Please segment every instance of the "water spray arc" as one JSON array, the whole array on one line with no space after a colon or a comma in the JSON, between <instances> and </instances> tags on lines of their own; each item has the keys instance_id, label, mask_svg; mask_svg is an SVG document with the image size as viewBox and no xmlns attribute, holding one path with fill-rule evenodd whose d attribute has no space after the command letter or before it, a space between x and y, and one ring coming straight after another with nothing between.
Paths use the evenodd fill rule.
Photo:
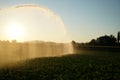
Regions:
<instances>
[{"instance_id":1,"label":"water spray arc","mask_svg":"<svg viewBox=\"0 0 120 80\"><path fill-rule=\"evenodd\" d=\"M13 7L14 9L17 8L15 9L22 8L36 8L40 10L40 11L44 13L44 15L48 16L47 15L54 17L57 23L61 25L60 26L62 29L64 34L66 34L66 31L65 26L60 16L59 16L49 9L38 5L32 4L26 4L24 5L20 5Z\"/></svg>"},{"instance_id":2,"label":"water spray arc","mask_svg":"<svg viewBox=\"0 0 120 80\"><path fill-rule=\"evenodd\" d=\"M0 43L0 58L2 59L3 63L5 62L9 62L22 60L34 58L45 57L64 56L62 55L72 54L73 52L73 45L70 43L60 43L50 42L46 42L42 41L44 42L33 42L13 43L9 43L3 42L5 43ZM63 34L66 34L66 29L62 20L60 16L56 15L54 12L49 9L38 5L30 4L26 4L24 5L20 5L14 6L5 10L5 13L3 9L2 15L3 14L6 15L9 11L12 12L21 10L22 8L25 9L34 9L32 10L36 9L40 11L46 16L50 16L50 17L52 16L55 20L57 24L59 24L60 29L62 30ZM4 58L5 57L8 59L4 60ZM1 11L0 13L1 15ZM14 16L13 14L12 16ZM0 62L1 64L1 60ZM48 35L49 37L49 34Z\"/></svg>"}]
</instances>

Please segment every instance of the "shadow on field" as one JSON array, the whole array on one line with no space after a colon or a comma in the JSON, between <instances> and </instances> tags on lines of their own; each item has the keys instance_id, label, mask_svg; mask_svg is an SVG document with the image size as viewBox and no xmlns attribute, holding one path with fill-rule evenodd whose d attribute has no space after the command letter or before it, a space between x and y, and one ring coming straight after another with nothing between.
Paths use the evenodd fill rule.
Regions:
<instances>
[{"instance_id":1,"label":"shadow on field","mask_svg":"<svg viewBox=\"0 0 120 80\"><path fill-rule=\"evenodd\" d=\"M38 58L24 61L16 63L15 65L9 67L5 67L0 69L0 80L81 80L91 80L96 79L101 80L105 79L104 80L112 79L110 80L116 80L120 79L120 59L120 54L116 53L116 54L109 52L96 52L92 51L87 54L87 52L85 51L83 52L80 53L82 54L74 54L58 57L54 57ZM92 55L89 53L93 53Z\"/></svg>"}]
</instances>

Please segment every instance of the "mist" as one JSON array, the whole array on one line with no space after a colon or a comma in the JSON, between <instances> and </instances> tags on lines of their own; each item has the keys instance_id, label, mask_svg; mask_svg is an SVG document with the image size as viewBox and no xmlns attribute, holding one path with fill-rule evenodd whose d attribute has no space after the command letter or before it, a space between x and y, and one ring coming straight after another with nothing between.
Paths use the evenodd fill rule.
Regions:
<instances>
[{"instance_id":1,"label":"mist","mask_svg":"<svg viewBox=\"0 0 120 80\"><path fill-rule=\"evenodd\" d=\"M4 40L2 41L0 41L0 66L6 64L10 64L19 61L31 59L35 58L46 57L50 57L61 56L74 53L73 52L73 47L71 43L63 43L47 42L43 42L47 40L48 41L65 42L69 40L67 34L66 25L65 27L63 20L62 22L62 18L50 9L43 6L38 5L34 4L21 4L23 5L18 5L6 8L2 8L0 11L0 18L1 16L0 23L1 36L0 40ZM34 39L35 40L43 40L41 41L30 41ZM16 33L20 31L19 35ZM8 41L3 41L5 40L10 40ZM18 43L17 41L22 41ZM26 42L21 42L23 41L28 41ZM19 28L21 29L18 29Z\"/></svg>"},{"instance_id":2,"label":"mist","mask_svg":"<svg viewBox=\"0 0 120 80\"><path fill-rule=\"evenodd\" d=\"M55 56L57 57L69 54L72 54L73 52L73 47L71 43L61 43L49 42L37 41L27 42L17 43L16 41L10 42L6 41L2 41L1 43L0 41L0 66L6 64L10 64L18 61L31 59L35 58L46 57L55 57Z\"/></svg>"}]
</instances>

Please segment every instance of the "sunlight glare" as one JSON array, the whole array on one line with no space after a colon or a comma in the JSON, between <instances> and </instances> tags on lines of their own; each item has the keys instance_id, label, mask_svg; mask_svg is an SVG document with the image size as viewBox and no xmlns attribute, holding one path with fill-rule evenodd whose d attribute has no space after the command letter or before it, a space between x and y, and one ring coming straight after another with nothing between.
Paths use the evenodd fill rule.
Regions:
<instances>
[{"instance_id":1,"label":"sunlight glare","mask_svg":"<svg viewBox=\"0 0 120 80\"><path fill-rule=\"evenodd\" d=\"M7 32L7 35L11 40L16 39L17 40L21 40L19 39L23 36L23 32L22 25L17 23L12 23L7 25L7 30L6 28Z\"/></svg>"},{"instance_id":2,"label":"sunlight glare","mask_svg":"<svg viewBox=\"0 0 120 80\"><path fill-rule=\"evenodd\" d=\"M3 28L3 31L1 35L3 36L2 39L5 40L10 40L17 39L17 41L20 40L20 42L25 41L35 41L33 40L48 41L63 42L67 42L69 39L69 37L67 37L67 33L66 28L63 22L61 17L55 13L50 9L46 8L46 7L34 4L21 4L23 5L18 5L2 9L2 12L0 12L2 19L0 21L0 26L4 27Z\"/></svg>"}]
</instances>

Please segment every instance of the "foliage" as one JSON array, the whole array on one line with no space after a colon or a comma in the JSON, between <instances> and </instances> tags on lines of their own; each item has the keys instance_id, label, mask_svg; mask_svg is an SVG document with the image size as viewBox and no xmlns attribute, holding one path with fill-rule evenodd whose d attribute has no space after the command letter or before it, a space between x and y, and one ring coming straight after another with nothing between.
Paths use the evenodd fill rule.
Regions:
<instances>
[{"instance_id":1,"label":"foliage","mask_svg":"<svg viewBox=\"0 0 120 80\"><path fill-rule=\"evenodd\" d=\"M88 43L91 45L95 45L108 46L115 46L116 44L117 39L112 35L109 36L105 35L106 36L101 36L96 39L97 40L93 39Z\"/></svg>"}]
</instances>

